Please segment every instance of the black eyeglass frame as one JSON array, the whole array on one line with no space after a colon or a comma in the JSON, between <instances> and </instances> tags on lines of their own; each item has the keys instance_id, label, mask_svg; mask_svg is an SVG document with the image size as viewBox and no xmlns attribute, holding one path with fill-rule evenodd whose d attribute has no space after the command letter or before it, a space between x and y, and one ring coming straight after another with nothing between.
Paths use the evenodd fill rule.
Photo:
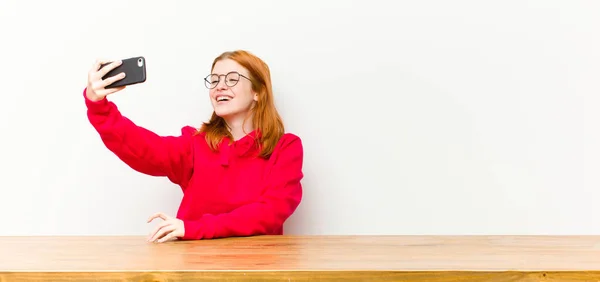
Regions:
<instances>
[{"instance_id":1,"label":"black eyeglass frame","mask_svg":"<svg viewBox=\"0 0 600 282\"><path fill-rule=\"evenodd\" d=\"M236 82L231 85L227 81L227 77L233 74L234 74L247 79L252 82L252 80L236 71L231 71L230 73L218 75L216 74L211 74L207 75L204 79L205 83L205 87L209 89L213 89L220 83L222 75L223 76L225 77L225 83L228 87L232 87L236 85L239 81L240 80L234 81ZM212 77L217 75L218 79L217 82L212 87L212 82L208 79Z\"/></svg>"}]
</instances>

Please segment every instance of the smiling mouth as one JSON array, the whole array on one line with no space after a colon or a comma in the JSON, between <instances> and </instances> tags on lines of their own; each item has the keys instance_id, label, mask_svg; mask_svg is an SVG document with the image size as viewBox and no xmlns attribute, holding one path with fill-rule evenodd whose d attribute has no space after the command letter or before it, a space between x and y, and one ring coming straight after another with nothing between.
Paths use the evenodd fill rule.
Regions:
<instances>
[{"instance_id":1,"label":"smiling mouth","mask_svg":"<svg viewBox=\"0 0 600 282\"><path fill-rule=\"evenodd\" d=\"M220 96L216 98L216 101L219 102L223 102L231 100L231 98L227 96Z\"/></svg>"}]
</instances>

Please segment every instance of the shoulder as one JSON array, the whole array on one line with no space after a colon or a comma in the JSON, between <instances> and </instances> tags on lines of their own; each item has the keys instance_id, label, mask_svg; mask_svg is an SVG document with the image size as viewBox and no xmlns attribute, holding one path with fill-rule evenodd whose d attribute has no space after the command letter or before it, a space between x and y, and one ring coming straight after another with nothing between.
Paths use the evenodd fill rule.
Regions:
<instances>
[{"instance_id":1,"label":"shoulder","mask_svg":"<svg viewBox=\"0 0 600 282\"><path fill-rule=\"evenodd\" d=\"M186 125L180 128L180 134L177 138L184 140L185 142L189 142L191 146L195 146L198 142L206 142L205 139L205 133L201 132L199 129L189 125Z\"/></svg>"},{"instance_id":2,"label":"shoulder","mask_svg":"<svg viewBox=\"0 0 600 282\"><path fill-rule=\"evenodd\" d=\"M194 142L200 141L204 141L205 142L206 133L201 131L198 128L188 125L181 127L180 132L181 130L181 137L191 140L195 140Z\"/></svg>"},{"instance_id":3,"label":"shoulder","mask_svg":"<svg viewBox=\"0 0 600 282\"><path fill-rule=\"evenodd\" d=\"M186 137L190 137L194 136L199 135L199 131L198 129L188 125L181 127L181 135Z\"/></svg>"},{"instance_id":4,"label":"shoulder","mask_svg":"<svg viewBox=\"0 0 600 282\"><path fill-rule=\"evenodd\" d=\"M296 161L302 161L304 152L302 141L300 137L292 133L286 133L282 135L272 153L271 158L272 161L276 162L284 160L289 161L291 160Z\"/></svg>"},{"instance_id":5,"label":"shoulder","mask_svg":"<svg viewBox=\"0 0 600 282\"><path fill-rule=\"evenodd\" d=\"M292 133L284 133L279 140L277 145L276 150L302 150L303 148L302 141L300 137Z\"/></svg>"}]
</instances>

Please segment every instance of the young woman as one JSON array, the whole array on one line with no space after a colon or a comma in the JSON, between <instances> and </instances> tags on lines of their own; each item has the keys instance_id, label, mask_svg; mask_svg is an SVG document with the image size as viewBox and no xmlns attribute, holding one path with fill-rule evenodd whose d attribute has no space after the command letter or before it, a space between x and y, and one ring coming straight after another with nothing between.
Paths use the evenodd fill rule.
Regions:
<instances>
[{"instance_id":1,"label":"young woman","mask_svg":"<svg viewBox=\"0 0 600 282\"><path fill-rule=\"evenodd\" d=\"M122 61L116 61L100 69L100 65L107 62L97 61L89 73L87 86L83 94L89 120L108 149L134 170L148 175L166 177L183 189L183 198L175 218L159 212L149 217L148 222L158 217L164 220L147 236L150 242L163 242L176 239L187 240L259 235L283 235L283 224L296 209L302 199L303 157L303 147L299 137L285 132L282 121L274 105L269 67L262 60L247 51L239 51L222 53L214 61L209 75L204 79L214 111L211 118L198 129L188 126L183 127L179 136L160 136L149 130L137 125L122 115L115 104L107 100L106 96L120 91L126 87L104 89L108 85L125 77L123 73L101 80L105 74L119 65Z\"/></svg>"}]
</instances>

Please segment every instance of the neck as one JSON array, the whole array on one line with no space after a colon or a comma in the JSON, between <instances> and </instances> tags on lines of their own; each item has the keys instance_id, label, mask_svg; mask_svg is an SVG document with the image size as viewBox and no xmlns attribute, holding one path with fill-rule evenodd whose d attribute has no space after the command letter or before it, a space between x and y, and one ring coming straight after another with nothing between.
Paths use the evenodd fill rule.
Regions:
<instances>
[{"instance_id":1,"label":"neck","mask_svg":"<svg viewBox=\"0 0 600 282\"><path fill-rule=\"evenodd\" d=\"M254 130L253 124L252 121L252 117L248 117L244 124L244 119L243 117L239 117L237 118L232 118L228 119L226 118L225 120L233 137L234 140L236 141L242 138Z\"/></svg>"}]
</instances>

